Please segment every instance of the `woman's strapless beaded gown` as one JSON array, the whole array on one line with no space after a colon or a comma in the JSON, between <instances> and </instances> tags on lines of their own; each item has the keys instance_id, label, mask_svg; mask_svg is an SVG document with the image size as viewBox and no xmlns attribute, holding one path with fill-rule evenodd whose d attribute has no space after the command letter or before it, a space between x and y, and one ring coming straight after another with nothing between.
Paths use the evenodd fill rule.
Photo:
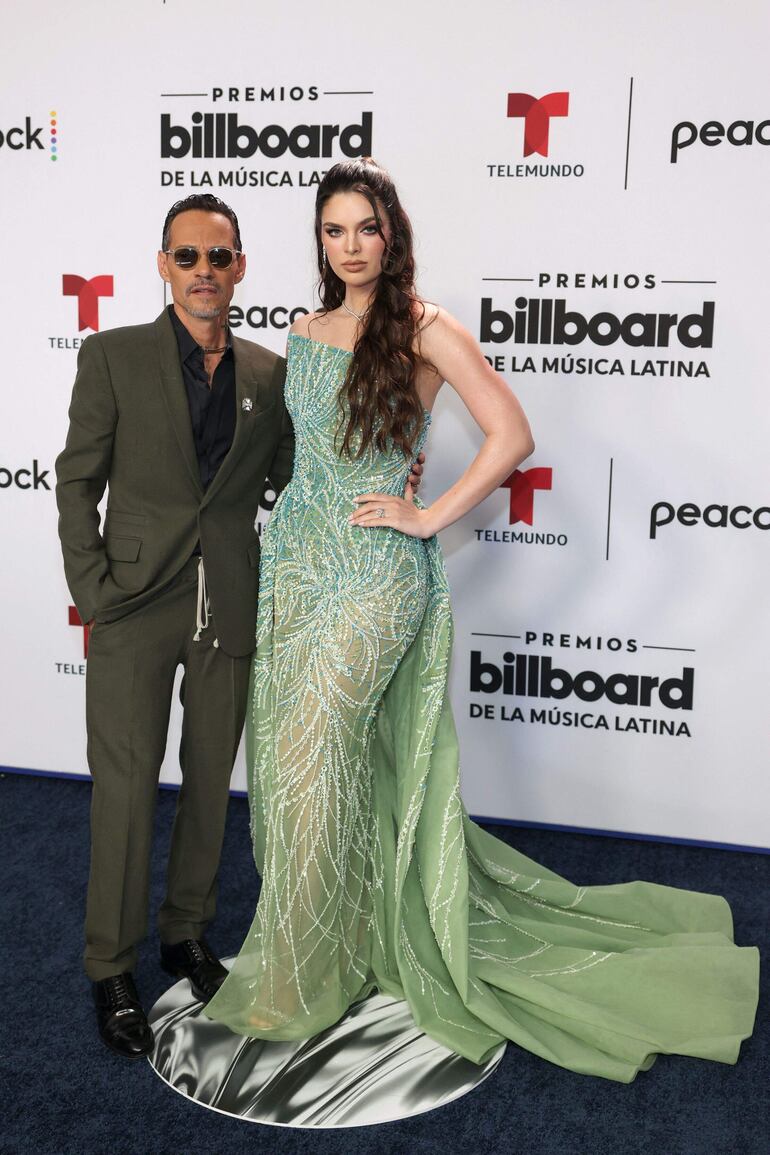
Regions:
<instances>
[{"instance_id":1,"label":"woman's strapless beaded gown","mask_svg":"<svg viewBox=\"0 0 770 1155\"><path fill-rule=\"evenodd\" d=\"M408 471L402 455L368 450L358 461L340 457L335 449L339 390L350 352L293 334L290 339L286 398L297 438L294 478L278 500L264 536L251 713L246 728L253 845L263 884L253 924L228 978L205 1012L241 1034L282 1040L307 1038L336 1022L352 1003L374 988L407 1001L417 1026L445 1046L479 1063L505 1038L571 1070L628 1082L661 1051L733 1063L752 1027L757 999L758 951L733 945L731 912L724 898L646 883L577 887L486 833L468 819L460 799L458 746L446 688L453 622L439 542L418 540L388 528L350 527L354 496L369 492L402 493ZM416 449L422 449L430 417L426 416Z\"/></svg>"}]
</instances>

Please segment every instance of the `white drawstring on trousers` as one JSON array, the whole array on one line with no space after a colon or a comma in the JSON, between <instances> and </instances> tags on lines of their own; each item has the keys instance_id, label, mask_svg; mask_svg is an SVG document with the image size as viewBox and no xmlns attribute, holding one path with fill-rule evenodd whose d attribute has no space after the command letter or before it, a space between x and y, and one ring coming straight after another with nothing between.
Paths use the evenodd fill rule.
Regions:
<instances>
[{"instance_id":1,"label":"white drawstring on trousers","mask_svg":"<svg viewBox=\"0 0 770 1155\"><path fill-rule=\"evenodd\" d=\"M203 559L201 555L198 562L198 575L196 617L196 630L193 641L199 642L202 630L208 629L211 618L210 607ZM219 645L218 638L212 643L216 649Z\"/></svg>"}]
</instances>

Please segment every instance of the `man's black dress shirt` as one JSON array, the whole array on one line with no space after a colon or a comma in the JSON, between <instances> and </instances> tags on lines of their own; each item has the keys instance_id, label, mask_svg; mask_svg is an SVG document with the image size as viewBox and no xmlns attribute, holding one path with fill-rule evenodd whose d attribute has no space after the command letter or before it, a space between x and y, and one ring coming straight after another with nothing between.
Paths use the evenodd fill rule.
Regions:
<instances>
[{"instance_id":1,"label":"man's black dress shirt","mask_svg":"<svg viewBox=\"0 0 770 1155\"><path fill-rule=\"evenodd\" d=\"M202 486L205 491L213 479L232 445L236 421L235 386L235 367L232 347L229 343L213 375L210 388L204 365L204 352L179 319L172 304L168 310L176 334L184 383L187 395L194 441Z\"/></svg>"}]
</instances>

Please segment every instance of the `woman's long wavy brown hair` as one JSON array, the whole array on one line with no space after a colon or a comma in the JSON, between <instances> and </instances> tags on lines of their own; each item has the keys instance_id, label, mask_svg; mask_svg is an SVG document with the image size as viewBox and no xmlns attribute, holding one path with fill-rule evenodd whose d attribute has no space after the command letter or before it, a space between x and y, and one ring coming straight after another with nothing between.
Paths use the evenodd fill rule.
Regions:
<instances>
[{"instance_id":1,"label":"woman's long wavy brown hair","mask_svg":"<svg viewBox=\"0 0 770 1155\"><path fill-rule=\"evenodd\" d=\"M413 456L413 447L424 413L416 388L417 369L423 362L417 349L418 333L425 311L414 287L415 271L412 228L389 174L369 157L335 164L320 182L316 200L315 228L319 274L319 295L324 313L339 307L345 297L345 284L324 260L322 213L327 201L337 193L357 192L369 200L379 235L385 240L383 215L392 233L382 258L382 271L354 348L354 353L339 393L341 416L339 432L343 430L342 451L352 457L360 457L372 443L379 452L396 444L408 459Z\"/></svg>"}]
</instances>

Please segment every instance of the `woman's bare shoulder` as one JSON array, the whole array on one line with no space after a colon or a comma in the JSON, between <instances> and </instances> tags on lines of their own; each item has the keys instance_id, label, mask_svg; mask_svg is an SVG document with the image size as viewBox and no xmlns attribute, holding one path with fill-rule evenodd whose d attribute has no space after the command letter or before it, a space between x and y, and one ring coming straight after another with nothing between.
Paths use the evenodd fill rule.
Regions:
<instances>
[{"instance_id":1,"label":"woman's bare shoulder","mask_svg":"<svg viewBox=\"0 0 770 1155\"><path fill-rule=\"evenodd\" d=\"M290 333L306 337L310 336L310 325L324 315L323 311L317 311L303 314L297 317L292 323L289 331Z\"/></svg>"},{"instance_id":2,"label":"woman's bare shoulder","mask_svg":"<svg viewBox=\"0 0 770 1155\"><path fill-rule=\"evenodd\" d=\"M417 325L417 332L421 334L425 330L432 326L436 321L442 311L440 306L432 302L419 300L415 304L415 314Z\"/></svg>"},{"instance_id":3,"label":"woman's bare shoulder","mask_svg":"<svg viewBox=\"0 0 770 1155\"><path fill-rule=\"evenodd\" d=\"M465 327L443 307L434 303L425 302L423 317L419 325L418 332L422 348L427 351L434 349L451 338L463 344L470 343L475 344L474 339Z\"/></svg>"}]
</instances>

